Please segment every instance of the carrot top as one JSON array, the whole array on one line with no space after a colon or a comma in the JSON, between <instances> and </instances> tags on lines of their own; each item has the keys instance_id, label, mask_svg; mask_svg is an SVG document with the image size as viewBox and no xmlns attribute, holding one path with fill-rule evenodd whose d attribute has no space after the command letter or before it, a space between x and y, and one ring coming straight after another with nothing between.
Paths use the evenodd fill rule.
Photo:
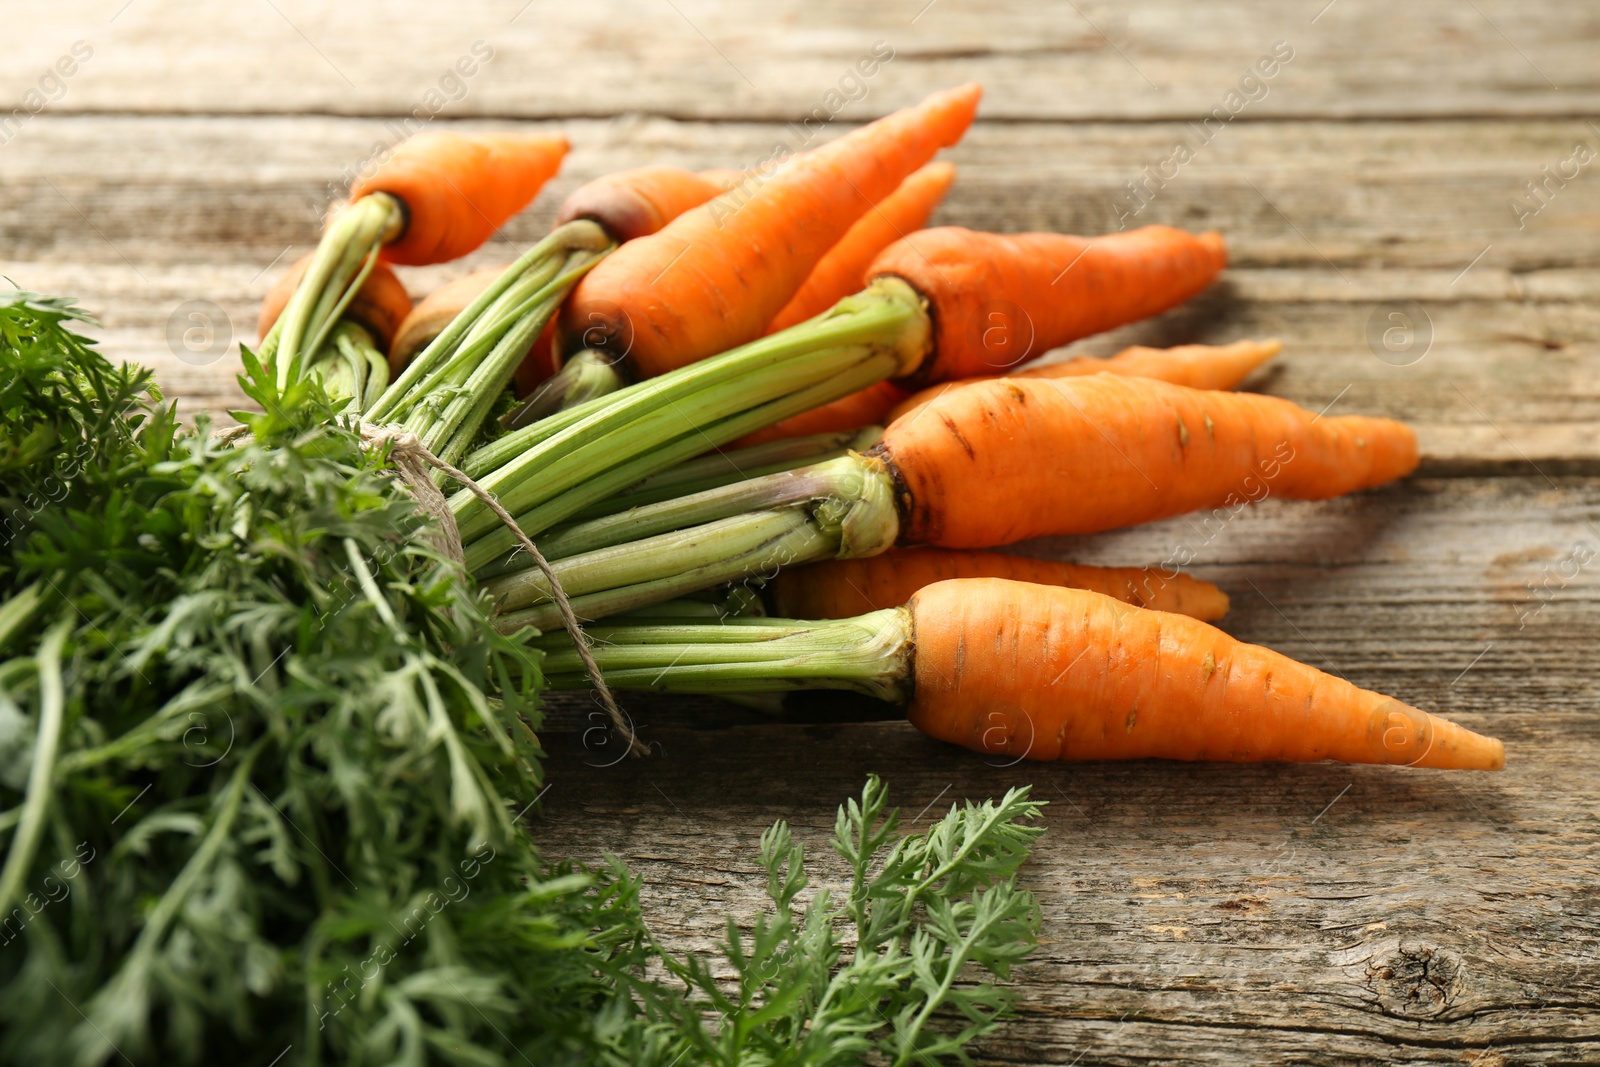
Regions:
<instances>
[{"instance_id":1,"label":"carrot top","mask_svg":"<svg viewBox=\"0 0 1600 1067\"><path fill-rule=\"evenodd\" d=\"M732 191L681 215L655 234L625 244L579 284L562 316L566 350L576 350L581 335L593 346L628 355L640 377L650 377L754 340L797 291L815 266L872 204L886 197L940 148L955 143L973 119L981 91L976 84L932 95L916 106L900 111L781 164L767 174L752 175Z\"/></svg>"},{"instance_id":2,"label":"carrot top","mask_svg":"<svg viewBox=\"0 0 1600 1067\"><path fill-rule=\"evenodd\" d=\"M384 247L383 258L392 263L417 265L451 261L477 248L510 218L525 207L558 169L569 145L565 137L557 135L499 134L464 134L429 130L404 142L370 174L358 178L351 190L352 201L380 192L394 196L404 207L407 220L399 238Z\"/></svg>"},{"instance_id":3,"label":"carrot top","mask_svg":"<svg viewBox=\"0 0 1600 1067\"><path fill-rule=\"evenodd\" d=\"M933 358L918 369L920 383L998 374L1069 342L1160 313L1199 293L1215 279L1226 263L1226 247L1218 233L1195 235L1168 227L1152 226L1091 239L1050 233L1002 235L949 227L921 230L891 245L869 268L869 275L902 277L931 302L936 334Z\"/></svg>"}]
</instances>

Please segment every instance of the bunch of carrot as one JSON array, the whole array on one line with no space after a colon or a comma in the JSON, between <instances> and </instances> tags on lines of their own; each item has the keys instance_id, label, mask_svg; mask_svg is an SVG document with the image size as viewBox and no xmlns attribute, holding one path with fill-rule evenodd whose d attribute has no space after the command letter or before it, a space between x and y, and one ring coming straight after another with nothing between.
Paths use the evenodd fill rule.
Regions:
<instances>
[{"instance_id":1,"label":"bunch of carrot","mask_svg":"<svg viewBox=\"0 0 1600 1067\"><path fill-rule=\"evenodd\" d=\"M414 306L384 263L434 263L473 251L556 173L564 140L420 136L353 191L353 201L263 308L264 351L285 378L316 372L370 420L406 428L477 482L449 499L467 568L496 597L505 632L555 628L560 590L581 619L623 618L599 631L598 661L615 684L718 691L833 685L858 688L908 702L913 723L947 741L1038 758L1346 759L1442 766L1499 766L1498 744L1207 627L1228 608L1222 591L1179 572L1055 564L987 551L1033 537L1100 531L1269 495L1314 500L1384 484L1416 468L1415 435L1393 420L1312 414L1282 399L1230 391L1280 349L1275 341L1125 350L1112 357L1026 365L1050 349L1164 312L1205 290L1227 263L1223 238L1156 226L1095 238L924 227L956 176L935 154L959 141L975 116L981 90L967 84L763 169L698 172L656 165L602 177L568 195L551 236L509 267L470 274ZM700 624L670 602L731 583L762 587L776 613L821 622L741 617ZM568 637L529 635L547 646L555 684L577 684ZM485 495L540 545L550 565L534 567ZM524 402L494 420L512 383Z\"/></svg>"}]
</instances>

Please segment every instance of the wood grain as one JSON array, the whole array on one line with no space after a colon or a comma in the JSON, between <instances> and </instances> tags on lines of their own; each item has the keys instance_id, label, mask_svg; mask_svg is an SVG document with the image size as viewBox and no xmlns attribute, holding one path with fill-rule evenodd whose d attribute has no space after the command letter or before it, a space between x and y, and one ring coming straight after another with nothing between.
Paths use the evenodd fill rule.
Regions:
<instances>
[{"instance_id":1,"label":"wood grain","mask_svg":"<svg viewBox=\"0 0 1600 1067\"><path fill-rule=\"evenodd\" d=\"M1234 598L1225 629L1506 738L1509 768L1497 776L1330 766L1244 767L1152 763L1002 766L922 738L885 704L807 694L775 709L633 694L626 705L660 755L617 764L581 694L550 700L551 787L534 827L550 855L619 853L645 876L647 914L674 948L704 947L760 907L756 836L771 819L790 818L828 886L842 879L825 844L835 808L872 770L887 777L906 816L923 826L954 801L1030 782L1045 801L1048 833L1026 877L1045 909L1045 945L1018 976L1023 1015L980 1051L984 1064L1563 1064L1600 1062L1600 830L1593 813L1600 698L1591 649L1600 611L1600 280L1600 161L1551 181L1580 143L1600 149L1600 81L1593 62L1600 12L1582 0L1523 5L1504 0L975 3L968 0L592 3L467 0L449 4L59 0L10 24L0 76L0 273L24 286L81 297L109 354L150 364L186 416L236 405L237 344L252 342L256 303L282 267L304 252L361 162L428 122L565 129L575 145L561 177L491 245L460 264L403 272L416 296L469 269L506 261L545 231L562 195L593 175L646 162L728 166L759 162L819 105L835 112L822 137L968 78L986 85L981 120L953 153L961 177L935 221L984 229L1098 232L1153 222L1225 231L1233 257L1223 285L1176 313L1074 347L1101 354L1123 345L1279 335L1286 353L1248 385L1320 409L1394 415L1419 427L1424 475L1386 490L1318 504L1271 501L1233 517L1190 517L1089 538L1034 542L1017 550L1095 564L1185 559ZM1278 40L1295 54L1233 118L1204 137L1195 128ZM1418 303L1428 341L1375 353L1399 300ZM826 96L878 40L894 51L853 102ZM456 87L448 72L479 40L494 54ZM93 51L58 82L45 79L76 40Z\"/></svg>"},{"instance_id":2,"label":"wood grain","mask_svg":"<svg viewBox=\"0 0 1600 1067\"><path fill-rule=\"evenodd\" d=\"M1505 0L1281 2L1250 0L1205 5L1203 18L1184 0L1055 4L902 0L866 5L839 0L791 0L755 5L728 0L678 0L666 5L594 0L579 7L547 0L465 0L449 4L327 4L304 0L236 4L209 0L54 0L49 18L21 20L10 28L0 99L19 99L76 39L88 41L95 51L52 107L60 110L207 113L319 113L404 115L420 105L477 40L495 53L448 110L456 116L545 117L607 116L632 111L694 119L798 119L818 106L876 41L895 50L848 116L858 120L904 105L934 88L974 78L985 83L990 119L1156 119L1207 114L1277 40L1295 55L1244 115L1271 118L1594 114L1600 106L1592 53L1600 22L1584 0L1521 5Z\"/></svg>"},{"instance_id":3,"label":"wood grain","mask_svg":"<svg viewBox=\"0 0 1600 1067\"><path fill-rule=\"evenodd\" d=\"M1285 356L1253 385L1313 407L1405 417L1417 424L1433 472L1600 472L1600 441L1589 429L1600 417L1600 316L1594 311L1600 250L1600 179L1583 172L1519 230L1507 205L1518 184L1586 134L1581 122L1474 121L1449 124L1290 122L1240 126L1215 139L1132 220L1224 229L1235 263L1217 290L1169 316L1079 344L1078 350L1103 353L1127 343L1174 343L1272 334L1285 339ZM0 153L0 226L7 236L0 272L28 287L85 294L114 353L152 365L186 414L238 405L236 348L216 341L253 342L254 306L278 272L309 247L322 215L343 191L336 178L387 132L381 122L348 119L70 118L43 116ZM1095 233L1114 228L1118 188L1168 151L1185 126L1154 124L979 126L953 154L961 177L935 221L994 230L1049 229ZM622 119L563 123L576 145L563 173L499 241L455 265L403 272L416 296L467 270L508 260L545 230L562 195L589 177L646 160L707 167L759 159L777 126ZM1386 327L1390 303L1418 301L1432 336L1392 358L1418 362L1396 367L1375 356L1368 332ZM213 345L180 343L193 324L179 309L198 299L215 304Z\"/></svg>"},{"instance_id":4,"label":"wood grain","mask_svg":"<svg viewBox=\"0 0 1600 1067\"><path fill-rule=\"evenodd\" d=\"M1099 563L1158 561L1185 543L1197 553L1194 572L1218 582L1235 600L1224 628L1507 739L1508 770L1491 776L1330 765L1240 767L1156 762L1010 765L923 739L904 722L773 724L746 710L633 696L626 703L659 755L618 764L603 745L564 744L554 756L551 790L536 831L549 849L592 857L614 850L646 874L648 913L676 947L708 947L727 911L748 920L761 908L755 839L770 820L788 818L820 868L817 885L838 887L845 875L826 846L834 809L871 771L888 779L906 816L927 823L957 798L985 798L1026 783L1047 801L1047 834L1026 880L1043 904L1046 944L1022 974L1023 1018L984 1050L983 1063L1580 1063L1600 1058L1600 836L1592 813L1593 765L1600 756L1599 685L1583 649L1600 620L1600 562L1563 568L1563 560L1600 553L1600 487L1591 479L1438 479L1322 504L1271 502L1210 529L1189 518L1112 534L1027 545L1037 553ZM576 701L560 713L581 720L585 705Z\"/></svg>"}]
</instances>

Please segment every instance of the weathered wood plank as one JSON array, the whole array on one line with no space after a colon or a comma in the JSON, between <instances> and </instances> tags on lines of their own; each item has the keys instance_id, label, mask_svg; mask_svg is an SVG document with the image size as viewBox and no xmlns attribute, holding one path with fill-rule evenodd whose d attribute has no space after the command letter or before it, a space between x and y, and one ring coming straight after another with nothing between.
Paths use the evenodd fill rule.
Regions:
<instances>
[{"instance_id":1,"label":"weathered wood plank","mask_svg":"<svg viewBox=\"0 0 1600 1067\"><path fill-rule=\"evenodd\" d=\"M1277 41L1285 41L1294 57L1242 113L1253 118L1585 114L1600 108L1591 52L1600 30L1593 8L1579 0L1528 6L1506 0L1389 2L1369 0L1285 4L1256 0L1207 5L1203 19L1181 0L1046 5L913 0L863 6L835 0L748 5L716 0L639 5L609 0L581 5L505 0L387 4L380 16L367 7L281 0L271 4L57 0L49 15L12 26L0 99L20 101L76 39L94 49L51 108L84 111L394 114L444 107L459 116L571 117L636 111L690 118L794 120L831 103L826 96L880 40L894 55L866 84L867 96L847 108L851 119L880 114L938 87L976 78L987 86L989 116L1010 119L1147 119L1208 114ZM447 77L478 40L494 57L457 88Z\"/></svg>"},{"instance_id":2,"label":"weathered wood plank","mask_svg":"<svg viewBox=\"0 0 1600 1067\"><path fill-rule=\"evenodd\" d=\"M984 1063L1578 1063L1600 1059L1600 830L1591 805L1594 760L1600 757L1599 686L1585 652L1600 617L1600 486L1591 480L1431 480L1321 505L1271 502L1209 528L1190 518L1092 538L1037 542L1029 549L1091 562L1148 562L1190 546L1196 573L1217 581L1235 597L1225 628L1506 738L1509 769L1493 776L1325 765L1013 764L924 740L903 722L760 725L759 714L707 704L630 697L627 704L661 750L653 759L609 765L615 754L553 735L552 785L535 832L553 852L589 856L616 851L646 876L648 914L674 946L705 946L720 936L723 913L752 918L761 904L755 839L771 819L788 818L824 872L817 885L839 886L844 873L826 848L834 807L872 771L888 779L906 816L925 823L958 797L987 797L1028 782L1048 801L1047 832L1027 879L1045 911L1044 946L1022 973L1023 1017L984 1051Z\"/></svg>"},{"instance_id":3,"label":"weathered wood plank","mask_svg":"<svg viewBox=\"0 0 1600 1067\"><path fill-rule=\"evenodd\" d=\"M1594 268L1600 261L1600 185L1585 170L1519 231L1507 203L1521 181L1585 136L1583 123L1266 123L1232 129L1211 144L1133 220L1219 227L1229 234L1235 263L1220 289L1172 315L1078 346L1099 353L1133 341L1168 343L1273 334L1287 342L1281 367L1256 384L1311 406L1403 416L1419 424L1432 471L1457 473L1525 469L1528 460L1549 473L1595 471L1599 446L1587 427L1600 418L1600 324ZM281 268L306 249L342 173L385 130L380 122L334 119L126 119L45 117L0 153L0 231L9 237L0 272L26 286L79 294L106 322L106 341L119 356L151 363L187 413L237 405L234 355L170 344L167 331L180 304L211 300L234 343L253 339L254 305ZM963 174L937 221L990 229L1042 228L1100 233L1113 225L1118 184L1137 176L1142 160L1159 160L1180 126L978 127L955 153ZM757 159L773 126L618 120L566 123L576 145L565 172L529 212L506 229L512 245L497 243L459 264L405 273L418 295L474 265L503 262L545 229L562 194L592 175L647 160L701 166ZM1417 363L1392 367L1373 354L1368 331L1385 327L1388 302L1418 300L1432 327L1432 345ZM180 315L176 335L194 325Z\"/></svg>"}]
</instances>

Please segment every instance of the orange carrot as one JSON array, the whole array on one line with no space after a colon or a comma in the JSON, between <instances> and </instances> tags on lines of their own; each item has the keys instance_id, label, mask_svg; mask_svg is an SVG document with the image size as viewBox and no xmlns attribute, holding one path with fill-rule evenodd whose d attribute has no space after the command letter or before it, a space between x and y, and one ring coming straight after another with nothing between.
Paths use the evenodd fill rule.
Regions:
<instances>
[{"instance_id":1,"label":"orange carrot","mask_svg":"<svg viewBox=\"0 0 1600 1067\"><path fill-rule=\"evenodd\" d=\"M1090 590L1141 607L1177 613L1208 621L1222 618L1230 607L1227 595L1214 585L1179 572L1155 568L1087 566L987 552L902 547L873 557L836 560L780 572L769 587L773 615L798 619L842 619L904 604L923 588L948 579L988 577Z\"/></svg>"},{"instance_id":2,"label":"orange carrot","mask_svg":"<svg viewBox=\"0 0 1600 1067\"><path fill-rule=\"evenodd\" d=\"M1259 366L1281 352L1281 342L1272 339L1265 341L1242 340L1225 346L1187 345L1164 349L1131 346L1108 358L1082 357L1011 371L1009 376L1015 378L1065 378L1104 372L1125 376L1144 377L1199 389L1224 390L1233 388ZM896 405L886 417L891 420L911 414L936 397L951 389L976 381L991 380L995 375L941 383L920 391Z\"/></svg>"},{"instance_id":3,"label":"orange carrot","mask_svg":"<svg viewBox=\"0 0 1600 1067\"><path fill-rule=\"evenodd\" d=\"M698 172L700 177L714 184L723 192L729 191L734 189L752 175L749 171L738 168L712 168Z\"/></svg>"},{"instance_id":4,"label":"orange carrot","mask_svg":"<svg viewBox=\"0 0 1600 1067\"><path fill-rule=\"evenodd\" d=\"M864 288L866 270L884 249L910 232L921 229L955 179L955 167L947 162L934 162L909 176L893 193L862 215L838 243L817 263L798 292L767 326L768 335L823 313L840 300Z\"/></svg>"},{"instance_id":5,"label":"orange carrot","mask_svg":"<svg viewBox=\"0 0 1600 1067\"><path fill-rule=\"evenodd\" d=\"M412 304L403 284L387 265L379 262L375 266L344 312L343 317L359 324L370 332L380 349L386 349L412 310ZM293 264L278 280L263 299L258 320L258 337L265 338L296 290L315 254L309 253Z\"/></svg>"},{"instance_id":6,"label":"orange carrot","mask_svg":"<svg viewBox=\"0 0 1600 1067\"><path fill-rule=\"evenodd\" d=\"M382 191L396 197L405 207L407 224L397 240L384 246L383 257L391 263L414 265L451 261L479 247L502 224L525 207L558 169L569 144L560 135L462 134L430 130L406 140L369 175L358 178L351 189L351 201Z\"/></svg>"},{"instance_id":7,"label":"orange carrot","mask_svg":"<svg viewBox=\"0 0 1600 1067\"><path fill-rule=\"evenodd\" d=\"M391 372L397 374L492 283L505 273L506 265L476 271L445 284L418 303L400 325L388 350ZM515 372L514 381L518 395L525 395L554 372L554 326L548 323Z\"/></svg>"},{"instance_id":8,"label":"orange carrot","mask_svg":"<svg viewBox=\"0 0 1600 1067\"><path fill-rule=\"evenodd\" d=\"M1316 416L1283 399L1261 395L1195 390L1146 379L1102 374L1066 379L1002 378L954 389L887 427L881 442L866 454L885 462L899 498L900 543L989 548L1032 537L1096 532L1207 508L1240 505L1269 496L1320 500L1408 475L1417 465L1416 435L1403 424L1382 418Z\"/></svg>"},{"instance_id":9,"label":"orange carrot","mask_svg":"<svg viewBox=\"0 0 1600 1067\"><path fill-rule=\"evenodd\" d=\"M563 312L564 349L574 351L581 336L600 339L598 345L628 356L640 377L649 377L753 340L791 299L815 266L872 204L885 198L940 148L954 144L972 121L981 91L975 84L940 93L786 162L767 174L752 176L734 190L678 217L657 233L625 244L582 278Z\"/></svg>"},{"instance_id":10,"label":"orange carrot","mask_svg":"<svg viewBox=\"0 0 1600 1067\"><path fill-rule=\"evenodd\" d=\"M743 448L776 440L844 430L854 430L890 421L890 413L906 401L910 393L893 381L882 381L832 402L791 417L738 439L734 446Z\"/></svg>"},{"instance_id":11,"label":"orange carrot","mask_svg":"<svg viewBox=\"0 0 1600 1067\"><path fill-rule=\"evenodd\" d=\"M1502 743L1264 648L1243 643L1204 623L1181 615L1144 610L1092 592L990 579L939 582L918 592L909 603L914 637L914 695L907 716L925 734L980 751L1039 760L1152 758L1237 761L1340 761L1458 769L1501 769L1505 763Z\"/></svg>"},{"instance_id":12,"label":"orange carrot","mask_svg":"<svg viewBox=\"0 0 1600 1067\"><path fill-rule=\"evenodd\" d=\"M1206 288L1226 264L1226 245L1216 232L1195 235L1168 227L1154 226L1093 238L1041 233L1001 235L950 227L922 230L891 245L871 266L868 277L901 277L933 304L934 354L914 375L920 382L945 381L999 373L1069 342L1168 310Z\"/></svg>"},{"instance_id":13,"label":"orange carrot","mask_svg":"<svg viewBox=\"0 0 1600 1067\"><path fill-rule=\"evenodd\" d=\"M588 182L569 195L559 209L555 220L557 225L580 218L595 220L619 243L653 234L686 211L703 204L726 191L720 177L707 177L682 168L667 166L645 166L606 175Z\"/></svg>"}]
</instances>

